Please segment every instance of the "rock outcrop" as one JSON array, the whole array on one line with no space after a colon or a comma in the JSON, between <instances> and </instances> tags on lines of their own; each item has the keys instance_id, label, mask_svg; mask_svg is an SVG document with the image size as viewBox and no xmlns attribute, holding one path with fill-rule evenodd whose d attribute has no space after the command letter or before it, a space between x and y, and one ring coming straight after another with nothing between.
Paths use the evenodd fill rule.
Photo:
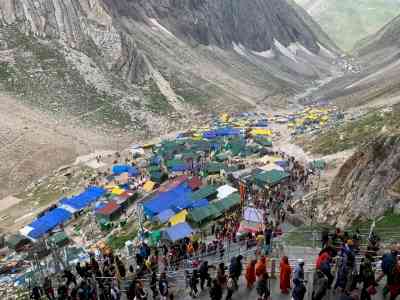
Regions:
<instances>
[{"instance_id":1,"label":"rock outcrop","mask_svg":"<svg viewBox=\"0 0 400 300\"><path fill-rule=\"evenodd\" d=\"M341 168L331 186L329 193L329 200L319 208L320 221L341 225L347 225L356 220L364 220L374 217L379 217L389 210L397 209L400 202L400 135L394 134L387 136L382 136L362 147L357 151L353 155Z\"/></svg>"}]
</instances>

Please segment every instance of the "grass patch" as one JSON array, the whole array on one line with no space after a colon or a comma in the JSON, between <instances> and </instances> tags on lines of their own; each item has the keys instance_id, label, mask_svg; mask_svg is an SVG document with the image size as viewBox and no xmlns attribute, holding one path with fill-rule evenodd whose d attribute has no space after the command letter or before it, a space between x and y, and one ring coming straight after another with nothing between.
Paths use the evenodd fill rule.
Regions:
<instances>
[{"instance_id":1,"label":"grass patch","mask_svg":"<svg viewBox=\"0 0 400 300\"><path fill-rule=\"evenodd\" d=\"M322 231L325 229L329 229L331 231L335 230L333 226L317 224L312 226L306 225L301 226L286 234L284 238L284 241L287 245L292 246L313 247L314 243L313 230L319 233L316 237L315 246L320 246L320 233Z\"/></svg>"},{"instance_id":2,"label":"grass patch","mask_svg":"<svg viewBox=\"0 0 400 300\"><path fill-rule=\"evenodd\" d=\"M174 109L169 103L166 97L162 94L154 80L150 80L145 90L144 91L144 96L145 96L147 100L147 104L145 106L147 110L156 113L163 114L167 114L173 111L174 111Z\"/></svg>"},{"instance_id":3,"label":"grass patch","mask_svg":"<svg viewBox=\"0 0 400 300\"><path fill-rule=\"evenodd\" d=\"M302 146L305 150L314 154L318 154L327 155L354 148L359 146L377 137L385 126L389 132L391 132L400 128L400 113L396 112L384 113L376 112L372 112L357 120L347 122L337 127L321 133L310 141L310 139L303 136L298 138L295 142Z\"/></svg>"},{"instance_id":4,"label":"grass patch","mask_svg":"<svg viewBox=\"0 0 400 300\"><path fill-rule=\"evenodd\" d=\"M117 235L112 235L108 238L107 242L110 247L114 250L118 250L124 247L126 242L130 240L132 240L137 237L138 231L138 226L135 224L129 224L125 227L128 228L124 230L124 231Z\"/></svg>"}]
</instances>

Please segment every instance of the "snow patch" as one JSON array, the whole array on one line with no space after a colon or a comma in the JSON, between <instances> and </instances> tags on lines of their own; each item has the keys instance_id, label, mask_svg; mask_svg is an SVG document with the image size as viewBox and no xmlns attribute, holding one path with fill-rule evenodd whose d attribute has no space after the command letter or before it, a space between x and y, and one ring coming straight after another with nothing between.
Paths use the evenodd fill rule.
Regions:
<instances>
[{"instance_id":1,"label":"snow patch","mask_svg":"<svg viewBox=\"0 0 400 300\"><path fill-rule=\"evenodd\" d=\"M238 53L238 54L243 56L247 56L246 49L243 45L239 43L239 45L233 42L233 47L234 51Z\"/></svg>"},{"instance_id":2,"label":"snow patch","mask_svg":"<svg viewBox=\"0 0 400 300\"><path fill-rule=\"evenodd\" d=\"M266 58L271 59L275 57L275 55L272 49L264 51L261 52L253 51L252 52L253 54L259 56Z\"/></svg>"},{"instance_id":3,"label":"snow patch","mask_svg":"<svg viewBox=\"0 0 400 300\"><path fill-rule=\"evenodd\" d=\"M159 30L164 33L170 36L171 37L175 37L170 31L160 24L157 20L153 18L149 18L149 21L153 24L152 29L157 30Z\"/></svg>"},{"instance_id":4,"label":"snow patch","mask_svg":"<svg viewBox=\"0 0 400 300\"><path fill-rule=\"evenodd\" d=\"M296 58L292 51L291 51L283 45L278 41L275 38L274 40L274 44L278 51L285 56L294 61L297 62Z\"/></svg>"},{"instance_id":5,"label":"snow patch","mask_svg":"<svg viewBox=\"0 0 400 300\"><path fill-rule=\"evenodd\" d=\"M318 42L318 46L320 47L320 54L324 56L329 58L336 59L337 57L337 55L336 54L329 50L319 43Z\"/></svg>"}]
</instances>

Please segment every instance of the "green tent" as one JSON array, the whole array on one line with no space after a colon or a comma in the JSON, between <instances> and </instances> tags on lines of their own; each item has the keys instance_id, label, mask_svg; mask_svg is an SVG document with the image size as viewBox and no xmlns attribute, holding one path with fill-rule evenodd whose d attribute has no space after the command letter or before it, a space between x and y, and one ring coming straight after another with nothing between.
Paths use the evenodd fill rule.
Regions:
<instances>
[{"instance_id":1,"label":"green tent","mask_svg":"<svg viewBox=\"0 0 400 300\"><path fill-rule=\"evenodd\" d=\"M161 231L159 230L155 230L150 233L148 238L149 244L149 246L153 247L157 245L161 238Z\"/></svg>"},{"instance_id":2,"label":"green tent","mask_svg":"<svg viewBox=\"0 0 400 300\"><path fill-rule=\"evenodd\" d=\"M209 174L217 174L226 167L224 163L213 162L209 162L206 166L206 172Z\"/></svg>"},{"instance_id":3,"label":"green tent","mask_svg":"<svg viewBox=\"0 0 400 300\"><path fill-rule=\"evenodd\" d=\"M218 192L214 185L209 185L202 187L193 193L192 194L191 196L192 200L210 199L215 198Z\"/></svg>"},{"instance_id":4,"label":"green tent","mask_svg":"<svg viewBox=\"0 0 400 300\"><path fill-rule=\"evenodd\" d=\"M54 245L58 247L64 246L65 245L69 242L69 238L68 237L65 233L66 232L61 231L61 232L56 233L49 238L49 242Z\"/></svg>"},{"instance_id":5,"label":"green tent","mask_svg":"<svg viewBox=\"0 0 400 300\"><path fill-rule=\"evenodd\" d=\"M229 155L226 153L220 153L216 155L216 160L219 162L223 162L229 159Z\"/></svg>"},{"instance_id":6,"label":"green tent","mask_svg":"<svg viewBox=\"0 0 400 300\"><path fill-rule=\"evenodd\" d=\"M161 184L163 182L167 179L168 179L168 175L164 173L160 172L151 172L150 175L151 181Z\"/></svg>"},{"instance_id":7,"label":"green tent","mask_svg":"<svg viewBox=\"0 0 400 300\"><path fill-rule=\"evenodd\" d=\"M256 137L255 140L256 143L262 146L267 147L272 147L272 145L273 145L271 140L267 138L263 137Z\"/></svg>"},{"instance_id":8,"label":"green tent","mask_svg":"<svg viewBox=\"0 0 400 300\"><path fill-rule=\"evenodd\" d=\"M157 172L161 172L161 167L158 165L151 165L148 169L149 173Z\"/></svg>"},{"instance_id":9,"label":"green tent","mask_svg":"<svg viewBox=\"0 0 400 300\"><path fill-rule=\"evenodd\" d=\"M219 201L214 203L214 204L219 211L224 212L228 211L236 206L240 205L241 201L241 199L239 193L234 193Z\"/></svg>"},{"instance_id":10,"label":"green tent","mask_svg":"<svg viewBox=\"0 0 400 300\"><path fill-rule=\"evenodd\" d=\"M272 171L268 171L257 174L254 179L255 179L255 183L260 186L266 186L264 185L272 186L277 184L281 182L289 177L289 174L283 171L277 170L270 170Z\"/></svg>"},{"instance_id":11,"label":"green tent","mask_svg":"<svg viewBox=\"0 0 400 300\"><path fill-rule=\"evenodd\" d=\"M210 204L210 205L198 208L193 209L188 215L188 219L193 222L197 224L200 224L206 221L211 220L222 215L221 211L213 205Z\"/></svg>"},{"instance_id":12,"label":"green tent","mask_svg":"<svg viewBox=\"0 0 400 300\"><path fill-rule=\"evenodd\" d=\"M313 169L320 170L324 170L326 167L326 162L323 160L315 160L310 163L310 167Z\"/></svg>"}]
</instances>

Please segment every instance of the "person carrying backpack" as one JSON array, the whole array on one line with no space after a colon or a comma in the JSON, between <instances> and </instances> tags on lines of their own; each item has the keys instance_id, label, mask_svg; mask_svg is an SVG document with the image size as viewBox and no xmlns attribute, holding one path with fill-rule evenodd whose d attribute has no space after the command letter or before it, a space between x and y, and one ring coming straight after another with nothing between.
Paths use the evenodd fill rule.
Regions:
<instances>
[{"instance_id":1,"label":"person carrying backpack","mask_svg":"<svg viewBox=\"0 0 400 300\"><path fill-rule=\"evenodd\" d=\"M381 268L382 266L382 271L381 275L377 278L377 282L379 282L382 278L386 276L387 280L386 287L385 285L384 292L384 296L386 296L389 292L389 286L392 284L393 280L392 271L396 264L398 254L397 247L395 244L391 245L391 250L390 252L383 255L382 259L382 263Z\"/></svg>"},{"instance_id":2,"label":"person carrying backpack","mask_svg":"<svg viewBox=\"0 0 400 300\"><path fill-rule=\"evenodd\" d=\"M360 266L359 278L359 282L363 283L362 284L362 287L360 300L371 300L371 296L376 294L376 288L377 284L375 278L375 274L372 265L373 257L369 254L367 253L365 257Z\"/></svg>"}]
</instances>

